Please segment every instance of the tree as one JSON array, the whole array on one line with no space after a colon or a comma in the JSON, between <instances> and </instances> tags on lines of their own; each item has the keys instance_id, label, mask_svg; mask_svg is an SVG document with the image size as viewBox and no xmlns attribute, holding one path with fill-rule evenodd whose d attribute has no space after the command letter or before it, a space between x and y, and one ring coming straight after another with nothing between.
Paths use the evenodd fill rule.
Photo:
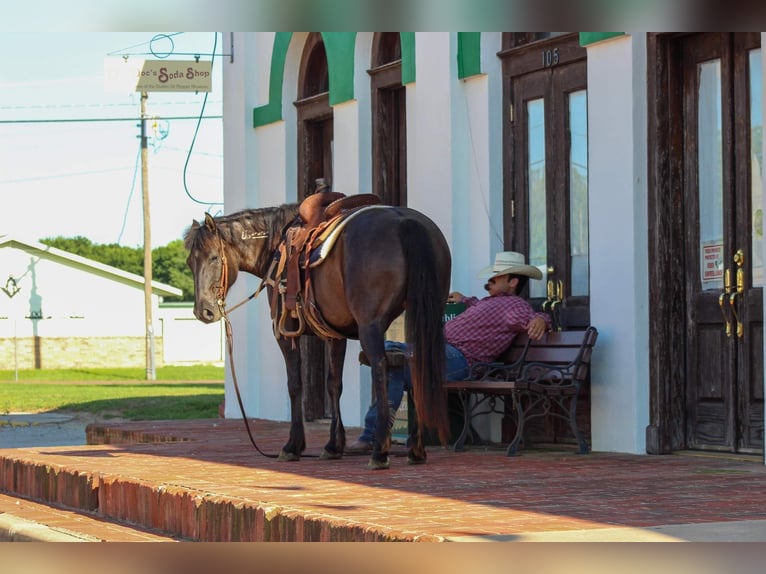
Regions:
<instances>
[{"instance_id":1,"label":"tree","mask_svg":"<svg viewBox=\"0 0 766 574\"><path fill-rule=\"evenodd\" d=\"M186 263L187 255L183 240L179 239L171 242L165 246L155 248L152 252L153 266L153 275L156 280L182 289L183 295L179 298L167 296L166 300L174 300L191 301L194 297L194 285L191 271Z\"/></svg>"},{"instance_id":2,"label":"tree","mask_svg":"<svg viewBox=\"0 0 766 574\"><path fill-rule=\"evenodd\" d=\"M111 244L95 244L85 237L79 236L69 238L58 236L57 237L40 239L41 243L53 247L100 262L137 275L143 276L143 248L123 246L115 243ZM190 270L186 264L186 255L183 240L177 239L165 246L157 247L152 250L152 270L153 280L168 284L182 289L183 293L181 297L166 297L165 301L192 301L194 294L193 278Z\"/></svg>"}]
</instances>

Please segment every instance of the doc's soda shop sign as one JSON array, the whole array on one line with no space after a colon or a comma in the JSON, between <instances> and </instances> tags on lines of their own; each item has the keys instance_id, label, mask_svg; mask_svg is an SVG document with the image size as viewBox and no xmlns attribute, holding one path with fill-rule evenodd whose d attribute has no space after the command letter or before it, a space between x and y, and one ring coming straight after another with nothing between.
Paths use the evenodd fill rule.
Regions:
<instances>
[{"instance_id":1,"label":"doc's soda shop sign","mask_svg":"<svg viewBox=\"0 0 766 574\"><path fill-rule=\"evenodd\" d=\"M111 91L128 89L141 92L171 91L180 92L210 92L212 88L212 63L208 61L203 62L191 61L143 60L139 59L107 58L105 62L105 88Z\"/></svg>"}]
</instances>

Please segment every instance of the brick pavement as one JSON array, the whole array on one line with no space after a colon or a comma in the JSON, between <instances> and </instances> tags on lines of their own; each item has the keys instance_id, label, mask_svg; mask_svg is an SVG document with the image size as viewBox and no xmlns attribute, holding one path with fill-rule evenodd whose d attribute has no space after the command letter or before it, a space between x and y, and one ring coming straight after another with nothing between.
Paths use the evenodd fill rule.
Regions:
<instances>
[{"instance_id":1,"label":"brick pavement","mask_svg":"<svg viewBox=\"0 0 766 574\"><path fill-rule=\"evenodd\" d=\"M365 456L350 456L332 462L306 456L299 462L285 463L259 455L249 442L241 420L142 422L90 425L87 438L91 444L83 447L34 447L0 450L0 492L65 506L92 517L136 524L154 534L182 539L216 541L243 540L319 540L400 541L568 539L567 533L590 539L684 539L685 534L674 525L698 525L697 537L720 535L722 525L731 525L734 539L747 539L747 532L766 542L766 529L758 530L766 517L766 470L761 461L699 456L636 456L610 453L574 454L574 447L563 446L555 450L525 452L518 458L507 458L502 450L478 448L461 453L431 446L427 465L407 466L404 447L398 446L388 471L367 471ZM286 439L289 424L258 420L252 423L260 448L274 454ZM327 423L308 424L308 455L318 455L327 437Z\"/></svg>"}]
</instances>

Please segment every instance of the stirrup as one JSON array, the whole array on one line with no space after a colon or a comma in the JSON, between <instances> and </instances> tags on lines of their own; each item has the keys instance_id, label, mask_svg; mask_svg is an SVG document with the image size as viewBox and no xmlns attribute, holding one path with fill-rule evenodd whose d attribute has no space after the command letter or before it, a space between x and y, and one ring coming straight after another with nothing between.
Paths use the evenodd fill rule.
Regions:
<instances>
[{"instance_id":1,"label":"stirrup","mask_svg":"<svg viewBox=\"0 0 766 574\"><path fill-rule=\"evenodd\" d=\"M278 332L281 337L294 338L302 335L305 329L300 303L297 301L296 308L296 313L298 322L298 326L296 330L292 331L285 329L285 324L288 311L284 303L285 296L282 292L282 311L278 325Z\"/></svg>"}]
</instances>

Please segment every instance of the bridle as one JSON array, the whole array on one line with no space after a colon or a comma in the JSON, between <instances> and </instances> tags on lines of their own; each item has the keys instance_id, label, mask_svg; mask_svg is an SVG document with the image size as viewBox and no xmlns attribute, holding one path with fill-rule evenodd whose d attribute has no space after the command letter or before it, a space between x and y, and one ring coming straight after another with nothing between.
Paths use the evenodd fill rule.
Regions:
<instances>
[{"instance_id":1,"label":"bridle","mask_svg":"<svg viewBox=\"0 0 766 574\"><path fill-rule=\"evenodd\" d=\"M215 233L219 246L219 256L221 263L221 272L218 283L216 287L216 302L222 317L228 320L228 313L230 313L251 300L257 297L267 284L267 279L270 275L275 262L273 262L269 270L262 279L257 289L250 295L238 303L227 310L225 298L228 291L229 281L228 262L223 240L216 229ZM257 238L264 238L268 235L254 237Z\"/></svg>"}]
</instances>

